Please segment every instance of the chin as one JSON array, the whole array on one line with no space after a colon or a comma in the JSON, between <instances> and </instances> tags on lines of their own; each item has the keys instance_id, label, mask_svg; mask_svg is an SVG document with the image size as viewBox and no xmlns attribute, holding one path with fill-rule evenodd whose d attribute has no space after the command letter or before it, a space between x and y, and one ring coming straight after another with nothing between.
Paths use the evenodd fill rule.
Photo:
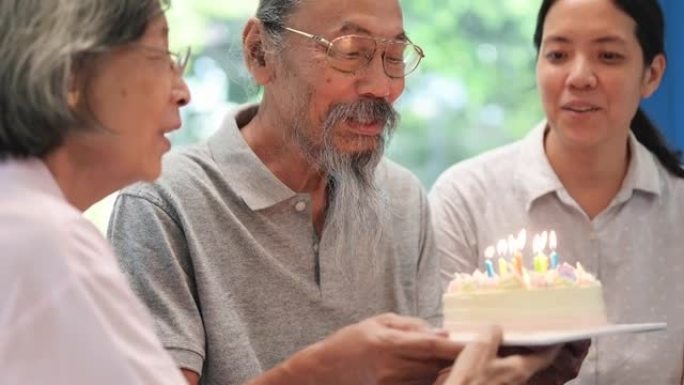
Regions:
<instances>
[{"instance_id":1,"label":"chin","mask_svg":"<svg viewBox=\"0 0 684 385\"><path fill-rule=\"evenodd\" d=\"M366 136L355 135L351 136L339 137L335 144L336 151L342 154L351 155L358 155L374 153L379 150L379 144L381 140L379 136Z\"/></svg>"},{"instance_id":2,"label":"chin","mask_svg":"<svg viewBox=\"0 0 684 385\"><path fill-rule=\"evenodd\" d=\"M161 174L161 162L154 165L150 165L138 176L138 180L136 181L153 182L158 179Z\"/></svg>"}]
</instances>

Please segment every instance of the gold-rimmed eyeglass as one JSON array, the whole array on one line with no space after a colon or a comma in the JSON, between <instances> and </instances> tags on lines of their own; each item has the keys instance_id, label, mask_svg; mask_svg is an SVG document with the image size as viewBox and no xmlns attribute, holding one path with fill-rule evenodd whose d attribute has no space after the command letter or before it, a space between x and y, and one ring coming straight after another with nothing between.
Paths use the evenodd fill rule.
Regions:
<instances>
[{"instance_id":1,"label":"gold-rimmed eyeglass","mask_svg":"<svg viewBox=\"0 0 684 385\"><path fill-rule=\"evenodd\" d=\"M418 46L407 40L388 39L364 35L345 35L329 40L319 35L312 34L288 27L283 27L286 30L313 40L327 49L327 56L329 64L337 70L347 73L354 73L369 64L372 60L379 46L383 46L382 61L385 74L391 78L402 78L413 72L425 56L423 50Z\"/></svg>"},{"instance_id":2,"label":"gold-rimmed eyeglass","mask_svg":"<svg viewBox=\"0 0 684 385\"><path fill-rule=\"evenodd\" d=\"M191 47L185 47L175 52L152 46L143 44L135 43L136 44L131 44L131 46L155 52L161 54L167 55L172 69L178 73L181 77L183 75L187 67L191 53Z\"/></svg>"}]
</instances>

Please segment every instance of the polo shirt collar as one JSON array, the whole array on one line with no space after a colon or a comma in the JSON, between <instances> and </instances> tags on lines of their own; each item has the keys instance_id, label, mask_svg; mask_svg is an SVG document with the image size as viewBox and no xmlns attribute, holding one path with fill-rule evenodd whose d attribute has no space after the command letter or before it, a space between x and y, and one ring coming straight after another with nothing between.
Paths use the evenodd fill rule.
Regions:
<instances>
[{"instance_id":1,"label":"polo shirt collar","mask_svg":"<svg viewBox=\"0 0 684 385\"><path fill-rule=\"evenodd\" d=\"M534 201L550 193L564 190L564 187L548 161L544 148L544 137L547 127L547 122L543 121L532 130L522 141L520 154L518 158L514 177L516 189L518 189L524 198L526 210L529 211ZM635 190L655 195L660 195L662 191L662 184L657 161L651 152L642 144L636 138L632 132L629 132L629 144L632 156L627 174L624 180L623 185L618 195L618 200L627 200Z\"/></svg>"},{"instance_id":2,"label":"polo shirt collar","mask_svg":"<svg viewBox=\"0 0 684 385\"><path fill-rule=\"evenodd\" d=\"M515 188L524 196L525 208L529 211L533 202L537 199L550 193L563 189L564 187L552 168L545 153L544 146L544 136L546 128L546 121L543 121L532 130L521 142L521 150L517 160L513 160L517 163L514 173Z\"/></svg>"},{"instance_id":3,"label":"polo shirt collar","mask_svg":"<svg viewBox=\"0 0 684 385\"><path fill-rule=\"evenodd\" d=\"M629 142L631 153L631 161L628 172L623 183L622 190L631 191L639 191L659 196L662 192L663 179L661 181L660 167L656 158L646 147L637 140L634 134L630 130Z\"/></svg>"},{"instance_id":4,"label":"polo shirt collar","mask_svg":"<svg viewBox=\"0 0 684 385\"><path fill-rule=\"evenodd\" d=\"M228 114L218 131L208 139L209 149L221 172L228 182L249 208L255 211L265 209L292 198L298 195L278 179L255 154L246 142L240 132L240 127L242 127L254 117L258 109L258 105L250 105Z\"/></svg>"}]
</instances>

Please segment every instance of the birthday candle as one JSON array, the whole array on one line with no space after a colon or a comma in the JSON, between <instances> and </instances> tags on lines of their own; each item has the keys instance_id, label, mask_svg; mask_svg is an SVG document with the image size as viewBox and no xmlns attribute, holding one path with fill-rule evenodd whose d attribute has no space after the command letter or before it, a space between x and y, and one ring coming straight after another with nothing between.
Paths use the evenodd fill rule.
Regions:
<instances>
[{"instance_id":1,"label":"birthday candle","mask_svg":"<svg viewBox=\"0 0 684 385\"><path fill-rule=\"evenodd\" d=\"M545 246L547 236L545 231L541 236L535 236L533 240L533 251L534 255L533 262L534 269L536 272L543 273L548 270L549 265L548 256L544 255L543 250Z\"/></svg>"},{"instance_id":2,"label":"birthday candle","mask_svg":"<svg viewBox=\"0 0 684 385\"><path fill-rule=\"evenodd\" d=\"M557 269L559 265L559 257L557 252L556 251L552 251L550 254L551 265L551 269Z\"/></svg>"},{"instance_id":3,"label":"birthday candle","mask_svg":"<svg viewBox=\"0 0 684 385\"><path fill-rule=\"evenodd\" d=\"M555 249L556 249L557 245L557 239L556 232L552 230L550 233L549 238L549 244L551 251L550 255L551 263L551 268L553 269L557 269L559 265L559 256Z\"/></svg>"},{"instance_id":4,"label":"birthday candle","mask_svg":"<svg viewBox=\"0 0 684 385\"><path fill-rule=\"evenodd\" d=\"M485 269L488 277L493 278L494 278L495 274L492 259L494 255L495 251L493 246L492 246L485 248Z\"/></svg>"},{"instance_id":5,"label":"birthday candle","mask_svg":"<svg viewBox=\"0 0 684 385\"><path fill-rule=\"evenodd\" d=\"M502 277L507 277L509 273L508 270L508 264L506 260L502 257L499 257L498 261L498 265L499 275Z\"/></svg>"},{"instance_id":6,"label":"birthday candle","mask_svg":"<svg viewBox=\"0 0 684 385\"><path fill-rule=\"evenodd\" d=\"M490 278L494 278L495 275L494 270L493 264L491 260L492 259L486 259L485 262L485 269L488 277Z\"/></svg>"},{"instance_id":7,"label":"birthday candle","mask_svg":"<svg viewBox=\"0 0 684 385\"><path fill-rule=\"evenodd\" d=\"M534 257L534 269L536 272L543 273L547 271L549 267L549 261L547 256L543 254L539 254Z\"/></svg>"},{"instance_id":8,"label":"birthday candle","mask_svg":"<svg viewBox=\"0 0 684 385\"><path fill-rule=\"evenodd\" d=\"M513 265L515 270L518 274L522 276L523 272L523 258L522 253L518 250L517 249L513 258Z\"/></svg>"}]
</instances>

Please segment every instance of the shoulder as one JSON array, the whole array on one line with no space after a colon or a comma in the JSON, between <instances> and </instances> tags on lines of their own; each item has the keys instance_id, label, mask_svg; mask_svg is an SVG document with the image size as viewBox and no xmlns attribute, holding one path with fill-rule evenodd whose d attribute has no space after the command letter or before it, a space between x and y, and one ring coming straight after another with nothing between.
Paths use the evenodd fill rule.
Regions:
<instances>
[{"instance_id":1,"label":"shoulder","mask_svg":"<svg viewBox=\"0 0 684 385\"><path fill-rule=\"evenodd\" d=\"M431 189L430 193L431 197L442 194L451 194L455 192L465 193L486 193L489 186L502 184L505 179L511 178L518 165L518 161L522 146L522 142L519 141L487 151L477 156L459 162L446 169L437 179Z\"/></svg>"},{"instance_id":2,"label":"shoulder","mask_svg":"<svg viewBox=\"0 0 684 385\"><path fill-rule=\"evenodd\" d=\"M405 193L424 195L424 189L422 184L418 177L406 168L387 158L383 158L379 164L376 173L379 183L383 188L387 189L390 194Z\"/></svg>"},{"instance_id":3,"label":"shoulder","mask_svg":"<svg viewBox=\"0 0 684 385\"><path fill-rule=\"evenodd\" d=\"M96 236L100 233L90 222L83 217L81 212L64 200L60 198L39 193L27 192L20 201L12 202L0 211L0 221L6 222L2 226L4 235L13 235L17 238L7 240L11 242L23 240L29 245L34 241L42 240L43 245L35 245L45 247L48 243L54 246L63 245L71 240L85 236Z\"/></svg>"},{"instance_id":4,"label":"shoulder","mask_svg":"<svg viewBox=\"0 0 684 385\"><path fill-rule=\"evenodd\" d=\"M661 185L661 189L667 198L666 202L670 202L677 205L680 209L680 212L684 210L684 178L673 174L668 170L656 159L657 169L660 177Z\"/></svg>"},{"instance_id":5,"label":"shoulder","mask_svg":"<svg viewBox=\"0 0 684 385\"><path fill-rule=\"evenodd\" d=\"M154 182L142 182L136 183L121 190L121 196L139 198L166 209L184 201L185 197L196 195L200 190L222 178L221 173L212 157L207 143L190 146L181 150L176 150L164 156L161 176Z\"/></svg>"},{"instance_id":6,"label":"shoulder","mask_svg":"<svg viewBox=\"0 0 684 385\"><path fill-rule=\"evenodd\" d=\"M111 253L104 238L92 223L82 217L81 213L66 202L55 197L29 193L12 208L3 207L0 211L0 242L3 246L3 253L0 263L4 272L26 280L34 280L49 289L49 282L55 283L61 280L67 280L77 272L83 258L100 259Z\"/></svg>"}]
</instances>

